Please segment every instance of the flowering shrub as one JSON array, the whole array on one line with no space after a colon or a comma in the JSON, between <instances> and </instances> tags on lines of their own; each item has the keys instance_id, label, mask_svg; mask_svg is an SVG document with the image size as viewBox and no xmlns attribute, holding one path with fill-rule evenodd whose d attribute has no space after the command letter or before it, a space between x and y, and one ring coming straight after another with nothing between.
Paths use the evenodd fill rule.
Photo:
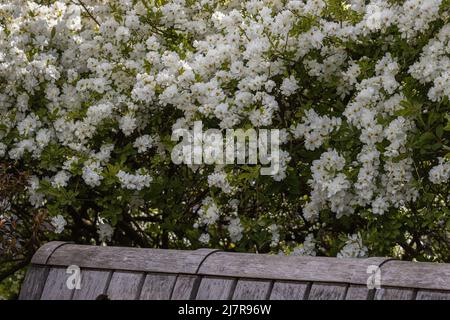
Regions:
<instances>
[{"instance_id":1,"label":"flowering shrub","mask_svg":"<svg viewBox=\"0 0 450 320\"><path fill-rule=\"evenodd\" d=\"M380 254L420 260L448 260L450 250L449 189L450 163L449 145L450 115L450 0L342 0L242 1L211 0L15 1L0 5L0 157L30 173L25 194L31 206L45 211L53 228L44 231L46 239L61 238L79 242L179 248L218 247L231 250L353 257ZM201 121L206 129L255 128L281 130L280 171L272 176L260 176L260 165L189 165L172 163L170 153L176 142L171 140L172 130L191 127L195 121Z\"/></svg>"}]
</instances>

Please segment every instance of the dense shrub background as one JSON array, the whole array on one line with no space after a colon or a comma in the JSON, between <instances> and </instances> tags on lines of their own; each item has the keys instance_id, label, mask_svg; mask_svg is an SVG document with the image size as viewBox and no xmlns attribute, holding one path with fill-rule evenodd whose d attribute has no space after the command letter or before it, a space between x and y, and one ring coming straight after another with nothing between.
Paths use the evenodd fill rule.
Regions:
<instances>
[{"instance_id":1,"label":"dense shrub background","mask_svg":"<svg viewBox=\"0 0 450 320\"><path fill-rule=\"evenodd\" d=\"M0 222L0 281L0 296L13 297L30 256L44 242L56 239L93 244L188 249L215 247L227 250L350 257L391 256L411 260L450 261L449 213L450 49L449 0L193 1L189 0L75 1L9 1L0 3L0 155L1 159ZM260 176L260 165L188 166L171 162L172 133L175 128L190 128L195 120L202 120L205 128L274 128L282 130L281 172L273 176Z\"/></svg>"}]
</instances>

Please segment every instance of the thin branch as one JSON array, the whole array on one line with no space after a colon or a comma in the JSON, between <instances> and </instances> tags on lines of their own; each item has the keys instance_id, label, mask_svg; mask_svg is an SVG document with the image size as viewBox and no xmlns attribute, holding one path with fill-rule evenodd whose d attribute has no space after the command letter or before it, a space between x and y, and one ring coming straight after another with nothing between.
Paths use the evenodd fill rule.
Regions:
<instances>
[{"instance_id":1,"label":"thin branch","mask_svg":"<svg viewBox=\"0 0 450 320\"><path fill-rule=\"evenodd\" d=\"M81 5L86 12L90 17L90 18L94 20L99 27L100 27L100 23L98 21L91 13L85 5L81 0L78 0L78 3L72 0L71 1L71 2L77 5Z\"/></svg>"},{"instance_id":2,"label":"thin branch","mask_svg":"<svg viewBox=\"0 0 450 320\"><path fill-rule=\"evenodd\" d=\"M18 271L27 266L29 263L31 259L28 259L24 260L20 263L17 264L10 269L4 272L0 273L0 282L10 276L14 274Z\"/></svg>"}]
</instances>

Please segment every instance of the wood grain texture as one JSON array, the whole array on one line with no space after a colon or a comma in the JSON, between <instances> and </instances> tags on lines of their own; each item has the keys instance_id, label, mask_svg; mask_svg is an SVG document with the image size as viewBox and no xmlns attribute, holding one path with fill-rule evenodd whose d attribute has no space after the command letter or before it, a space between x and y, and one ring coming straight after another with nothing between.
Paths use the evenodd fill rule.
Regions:
<instances>
[{"instance_id":1,"label":"wood grain texture","mask_svg":"<svg viewBox=\"0 0 450 320\"><path fill-rule=\"evenodd\" d=\"M300 299L307 295L309 299L424 299L447 299L450 291L450 264L398 261L385 258L351 259L340 259L323 257L289 256L224 252L208 249L201 249L193 251L131 248L77 245L65 242L50 242L40 248L32 258L32 264L28 271L19 295L19 299L94 299L105 291L113 299L227 299L231 297L235 299ZM69 290L65 284L70 275L65 272L68 265L76 265L82 268L82 290ZM381 289L374 292L366 289L366 283L369 276L368 266L381 266ZM313 283L310 287L306 283Z\"/></svg>"},{"instance_id":2,"label":"wood grain texture","mask_svg":"<svg viewBox=\"0 0 450 320\"><path fill-rule=\"evenodd\" d=\"M276 281L273 286L270 296L269 300L303 300L307 291L308 287L308 283L295 282L283 281Z\"/></svg>"},{"instance_id":3,"label":"wood grain texture","mask_svg":"<svg viewBox=\"0 0 450 320\"><path fill-rule=\"evenodd\" d=\"M49 242L42 246L36 251L31 260L32 265L33 264L39 264L46 265L49 258L54 252L55 251L61 247L69 243L70 242L53 241Z\"/></svg>"},{"instance_id":4,"label":"wood grain texture","mask_svg":"<svg viewBox=\"0 0 450 320\"><path fill-rule=\"evenodd\" d=\"M419 290L417 293L416 300L450 300L450 291L443 291L425 290Z\"/></svg>"},{"instance_id":5,"label":"wood grain texture","mask_svg":"<svg viewBox=\"0 0 450 320\"><path fill-rule=\"evenodd\" d=\"M346 294L347 284L327 283L313 283L310 291L308 296L308 300L343 300Z\"/></svg>"},{"instance_id":6,"label":"wood grain texture","mask_svg":"<svg viewBox=\"0 0 450 320\"><path fill-rule=\"evenodd\" d=\"M357 285L350 285L348 289L347 288L347 293L345 297L345 300L368 300L369 298L369 290L367 286Z\"/></svg>"},{"instance_id":7,"label":"wood grain texture","mask_svg":"<svg viewBox=\"0 0 450 320\"><path fill-rule=\"evenodd\" d=\"M230 278L223 278L207 277L202 278L197 294L196 300L229 300L233 292L237 280Z\"/></svg>"},{"instance_id":8,"label":"wood grain texture","mask_svg":"<svg viewBox=\"0 0 450 320\"><path fill-rule=\"evenodd\" d=\"M41 296L47 277L49 271L48 267L37 265L31 265L28 269L24 280L22 284L19 296L19 300L40 300Z\"/></svg>"},{"instance_id":9,"label":"wood grain texture","mask_svg":"<svg viewBox=\"0 0 450 320\"><path fill-rule=\"evenodd\" d=\"M239 279L236 285L232 299L235 300L263 300L267 299L267 298L270 293L269 291L271 287L271 281L243 279Z\"/></svg>"},{"instance_id":10,"label":"wood grain texture","mask_svg":"<svg viewBox=\"0 0 450 320\"><path fill-rule=\"evenodd\" d=\"M48 275L41 297L41 300L70 300L74 292L74 290L69 289L67 286L67 281L71 274L66 272L66 268L51 268Z\"/></svg>"},{"instance_id":11,"label":"wood grain texture","mask_svg":"<svg viewBox=\"0 0 450 320\"><path fill-rule=\"evenodd\" d=\"M438 290L450 290L450 264L439 263L419 262L397 261L393 260L386 263L381 267L381 282L382 286L386 286Z\"/></svg>"},{"instance_id":12,"label":"wood grain texture","mask_svg":"<svg viewBox=\"0 0 450 320\"><path fill-rule=\"evenodd\" d=\"M195 298L201 279L202 278L197 276L191 275L179 275L176 280L175 286L171 296L171 300L192 300Z\"/></svg>"},{"instance_id":13,"label":"wood grain texture","mask_svg":"<svg viewBox=\"0 0 450 320\"><path fill-rule=\"evenodd\" d=\"M142 288L140 296L140 300L166 300L170 299L171 292L174 288L176 277L176 275L172 274L147 274L145 281Z\"/></svg>"},{"instance_id":14,"label":"wood grain texture","mask_svg":"<svg viewBox=\"0 0 450 320\"><path fill-rule=\"evenodd\" d=\"M107 287L112 271L97 270L93 270L87 269L81 271L81 282L79 290L75 290L73 295L72 300L96 300L99 295L107 293L106 292Z\"/></svg>"},{"instance_id":15,"label":"wood grain texture","mask_svg":"<svg viewBox=\"0 0 450 320\"><path fill-rule=\"evenodd\" d=\"M143 283L145 275L143 273L133 272L121 272L118 271L113 273L107 291L107 295L110 300L135 300L139 297L142 283Z\"/></svg>"},{"instance_id":16,"label":"wood grain texture","mask_svg":"<svg viewBox=\"0 0 450 320\"><path fill-rule=\"evenodd\" d=\"M380 265L386 258L350 259L340 259L324 257L296 256L286 256L255 254L223 252L217 252L206 258L199 270L199 274L234 277L287 280L329 282L340 282L356 284L366 284L367 278L367 267L371 265Z\"/></svg>"},{"instance_id":17,"label":"wood grain texture","mask_svg":"<svg viewBox=\"0 0 450 320\"><path fill-rule=\"evenodd\" d=\"M183 250L148 249L140 248L114 247L108 247L67 244L55 251L51 256L48 262L49 265L65 266L69 264L79 265L82 268L105 269L128 271L175 273L182 273L195 274L200 264L208 254L216 250L202 249L193 251Z\"/></svg>"},{"instance_id":18,"label":"wood grain texture","mask_svg":"<svg viewBox=\"0 0 450 320\"><path fill-rule=\"evenodd\" d=\"M412 289L400 288L382 288L376 290L374 298L376 300L412 300L414 296L414 290Z\"/></svg>"}]
</instances>

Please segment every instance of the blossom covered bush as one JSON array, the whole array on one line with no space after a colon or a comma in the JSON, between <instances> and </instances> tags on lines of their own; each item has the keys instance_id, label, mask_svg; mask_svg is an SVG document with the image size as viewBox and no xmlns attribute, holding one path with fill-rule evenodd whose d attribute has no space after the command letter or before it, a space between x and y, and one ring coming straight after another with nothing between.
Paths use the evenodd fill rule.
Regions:
<instances>
[{"instance_id":1,"label":"blossom covered bush","mask_svg":"<svg viewBox=\"0 0 450 320\"><path fill-rule=\"evenodd\" d=\"M29 214L43 209L51 226L43 230L39 239L64 239L84 243L99 243L168 248L216 247L230 250L349 257L389 255L407 259L448 261L450 250L449 189L450 163L449 145L450 115L450 0L258 0L236 1L219 0L11 1L0 4L0 152L1 160L30 175L20 203L30 205ZM254 128L281 129L280 171L274 176L261 176L258 165L178 165L171 162L172 133L174 129L189 128L200 119L205 129ZM10 217L11 204L0 219Z\"/></svg>"}]
</instances>

